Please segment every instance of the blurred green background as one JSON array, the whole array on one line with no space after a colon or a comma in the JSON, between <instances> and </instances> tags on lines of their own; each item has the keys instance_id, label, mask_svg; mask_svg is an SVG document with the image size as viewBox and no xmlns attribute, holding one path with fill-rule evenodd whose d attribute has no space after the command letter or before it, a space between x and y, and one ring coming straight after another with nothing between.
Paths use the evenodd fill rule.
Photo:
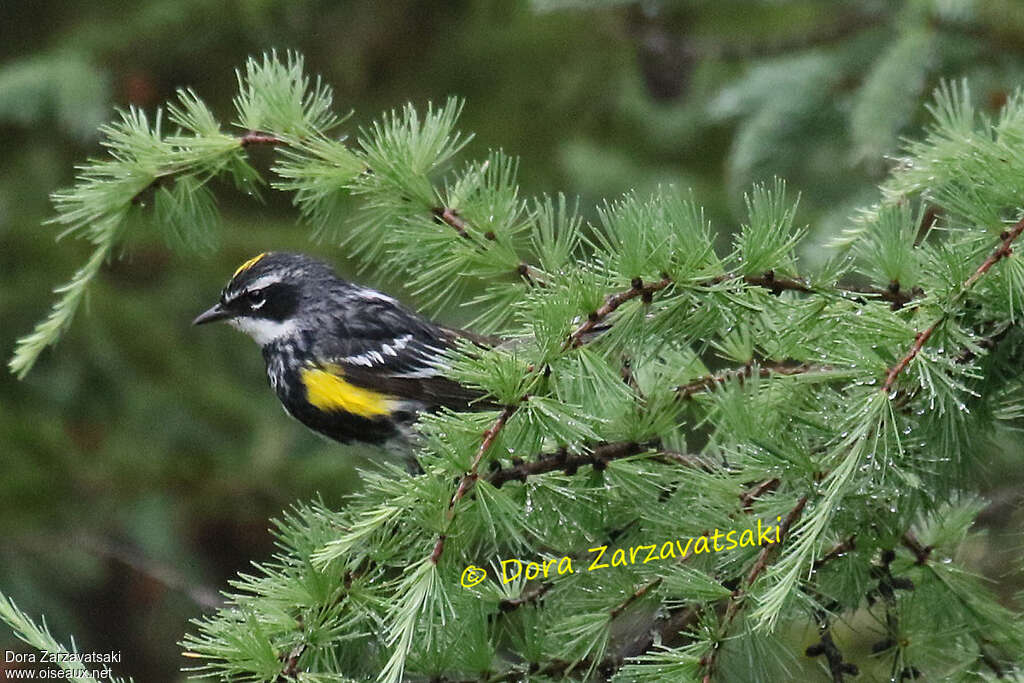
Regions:
<instances>
[{"instance_id":1,"label":"blurred green background","mask_svg":"<svg viewBox=\"0 0 1024 683\"><path fill-rule=\"evenodd\" d=\"M74 181L74 164L101 153L95 128L130 103L151 112L182 86L193 87L226 123L233 119L234 69L266 49L297 49L335 91L337 109L354 112L342 129L352 134L386 109L458 95L467 99L460 128L476 134L463 159L479 158L498 146L521 157L522 195L563 192L576 197L589 217L600 200L669 183L693 191L727 245L749 183L781 174L801 196L800 216L821 243L841 229L856 207L870 202L902 135L920 135L931 90L943 79L968 78L980 108L993 113L1024 80L1024 14L1015 0L807 1L684 0L676 2L388 2L139 0L41 1L0 4L0 348L5 356L52 304L52 288L67 280L90 252L84 243L56 242L47 194ZM119 672L143 681L178 681L183 660L176 645L190 618L214 606L231 576L274 552L268 521L292 503L319 495L331 506L341 505L375 452L323 442L286 417L266 385L258 348L226 327L192 329L189 320L211 303L236 264L260 250L295 249L322 255L352 277L356 268L331 238L314 244L286 195L268 192L264 203L218 186L223 222L219 249L211 253L176 253L143 224L135 225L124 255L106 268L66 336L22 382L0 373L0 587L32 615L44 614L58 639L74 632L83 651L122 651ZM1020 464L990 460L977 474L994 503L980 520L990 533L973 551L975 564L1007 599L1020 584ZM414 304L397 281L363 279ZM24 649L2 628L0 650ZM274 152L253 149L255 163L266 169ZM456 324L469 316L456 308L438 316ZM827 253L816 247L804 255L813 264Z\"/></svg>"}]
</instances>

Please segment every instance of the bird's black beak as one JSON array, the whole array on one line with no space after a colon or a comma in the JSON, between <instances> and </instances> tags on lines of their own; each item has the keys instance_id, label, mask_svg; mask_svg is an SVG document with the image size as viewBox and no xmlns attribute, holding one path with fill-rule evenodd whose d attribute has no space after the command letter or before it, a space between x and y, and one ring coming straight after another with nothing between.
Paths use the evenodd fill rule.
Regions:
<instances>
[{"instance_id":1,"label":"bird's black beak","mask_svg":"<svg viewBox=\"0 0 1024 683\"><path fill-rule=\"evenodd\" d=\"M199 325L228 318L232 315L228 310L219 303L200 314L192 321L192 325Z\"/></svg>"}]
</instances>

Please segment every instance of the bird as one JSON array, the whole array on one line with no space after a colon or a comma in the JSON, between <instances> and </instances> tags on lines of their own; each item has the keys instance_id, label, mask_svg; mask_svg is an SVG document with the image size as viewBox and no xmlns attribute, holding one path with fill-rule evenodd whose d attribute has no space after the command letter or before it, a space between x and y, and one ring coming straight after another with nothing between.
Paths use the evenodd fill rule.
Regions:
<instances>
[{"instance_id":1,"label":"bird","mask_svg":"<svg viewBox=\"0 0 1024 683\"><path fill-rule=\"evenodd\" d=\"M445 375L450 352L461 338L482 349L493 345L495 340L466 331L440 325L410 310L388 294L341 279L329 264L301 253L267 251L246 260L234 272L215 304L192 320L194 326L222 320L251 337L261 348L268 380L285 411L314 432L341 443L360 442L407 454L417 440L415 424L419 414L445 408L463 411L491 408L482 391L464 386Z\"/></svg>"}]
</instances>

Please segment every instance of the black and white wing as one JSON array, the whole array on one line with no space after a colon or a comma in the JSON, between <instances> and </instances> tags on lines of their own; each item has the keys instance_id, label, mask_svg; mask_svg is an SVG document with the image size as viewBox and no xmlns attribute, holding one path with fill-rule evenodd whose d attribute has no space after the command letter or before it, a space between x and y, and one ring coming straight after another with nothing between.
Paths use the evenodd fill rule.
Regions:
<instances>
[{"instance_id":1,"label":"black and white wing","mask_svg":"<svg viewBox=\"0 0 1024 683\"><path fill-rule=\"evenodd\" d=\"M455 331L437 326L402 308L395 301L383 298L363 303L358 316L349 316L336 321L336 333L328 336L330 348L323 349L321 357L338 366L344 374L346 380L356 385L403 399L460 410L489 408L490 404L480 401L480 392L467 388L444 376L446 354L460 334ZM472 341L484 345L483 339L474 336Z\"/></svg>"}]
</instances>

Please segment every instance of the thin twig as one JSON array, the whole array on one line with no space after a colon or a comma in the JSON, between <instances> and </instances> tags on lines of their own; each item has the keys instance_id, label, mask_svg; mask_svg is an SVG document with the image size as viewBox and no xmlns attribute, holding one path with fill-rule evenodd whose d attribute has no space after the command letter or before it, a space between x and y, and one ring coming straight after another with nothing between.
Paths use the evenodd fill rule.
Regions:
<instances>
[{"instance_id":1,"label":"thin twig","mask_svg":"<svg viewBox=\"0 0 1024 683\"><path fill-rule=\"evenodd\" d=\"M771 269L760 275L738 275L734 273L726 273L707 280L703 285L708 287L732 281L742 281L746 284L767 289L777 295L784 291L793 291L812 294L822 294L829 290L815 287L804 278L798 276L792 277L780 276ZM911 291L902 290L898 283L890 283L890 287L882 288L842 285L836 284L832 289L840 294L856 295L855 301L865 303L863 296L880 299L890 302L895 311L901 308L914 299L924 294L919 288Z\"/></svg>"},{"instance_id":2,"label":"thin twig","mask_svg":"<svg viewBox=\"0 0 1024 683\"><path fill-rule=\"evenodd\" d=\"M291 650L285 661L285 666L275 679L275 683L284 683L296 680L298 675L298 663L307 646L305 643L300 643Z\"/></svg>"},{"instance_id":3,"label":"thin twig","mask_svg":"<svg viewBox=\"0 0 1024 683\"><path fill-rule=\"evenodd\" d=\"M765 379L775 376L790 376L814 372L827 372L832 370L832 366L818 365L805 363L797 365L780 365L760 366L748 365L742 368L704 376L688 383L677 387L675 391L680 399L687 399L696 394L710 391L719 386L734 380L742 382L753 375L755 371L759 377Z\"/></svg>"},{"instance_id":4,"label":"thin twig","mask_svg":"<svg viewBox=\"0 0 1024 683\"><path fill-rule=\"evenodd\" d=\"M1021 219L1009 229L1003 232L1000 236L1001 242L963 284L957 296L961 296L968 290L999 261L1011 255L1013 242L1024 232L1024 219ZM906 354L888 372L881 389L883 393L889 394L894 384L899 376L921 351L940 324L944 322L949 316L948 311L937 319L923 331L918 333L913 344Z\"/></svg>"},{"instance_id":5,"label":"thin twig","mask_svg":"<svg viewBox=\"0 0 1024 683\"><path fill-rule=\"evenodd\" d=\"M926 546L921 543L912 532L908 530L901 538L901 543L915 555L915 564L920 565L926 564L930 557L933 549L931 545Z\"/></svg>"},{"instance_id":6,"label":"thin twig","mask_svg":"<svg viewBox=\"0 0 1024 683\"><path fill-rule=\"evenodd\" d=\"M252 131L236 139L242 147L246 147L254 145L265 145L274 146L286 144L285 141L273 135Z\"/></svg>"},{"instance_id":7,"label":"thin twig","mask_svg":"<svg viewBox=\"0 0 1024 683\"><path fill-rule=\"evenodd\" d=\"M768 566L770 557L776 546L781 544L786 538L791 527L800 517L809 499L809 495L804 495L797 502L779 526L779 542L775 544L770 544L763 547L744 581L744 585L736 589L730 597L719 631L720 636L719 641L727 635L729 628L745 602L746 590L753 584L764 569ZM708 653L700 661L706 672L703 678L703 683L710 683L719 650L719 643L716 642Z\"/></svg>"},{"instance_id":8,"label":"thin twig","mask_svg":"<svg viewBox=\"0 0 1024 683\"><path fill-rule=\"evenodd\" d=\"M494 422L484 433L482 441L471 464L470 470L463 476L458 487L449 504L449 517L451 517L455 506L462 498L468 489L477 478L479 465L484 455L494 442L498 435L517 408L515 405L507 405L501 412Z\"/></svg>"},{"instance_id":9,"label":"thin twig","mask_svg":"<svg viewBox=\"0 0 1024 683\"><path fill-rule=\"evenodd\" d=\"M467 230L467 224L465 220L461 218L457 211L449 207L436 207L431 210L434 216L440 221L446 224L455 230L459 236L465 239L469 239L472 237Z\"/></svg>"},{"instance_id":10,"label":"thin twig","mask_svg":"<svg viewBox=\"0 0 1024 683\"><path fill-rule=\"evenodd\" d=\"M666 276L657 282L645 284L641 278L635 278L630 289L621 291L608 296L602 306L590 313L587 320L577 327L575 331L571 333L564 344L562 349L576 348L583 344L583 337L623 304L637 297L641 297L646 303L654 293L672 284L672 280Z\"/></svg>"},{"instance_id":11,"label":"thin twig","mask_svg":"<svg viewBox=\"0 0 1024 683\"><path fill-rule=\"evenodd\" d=\"M491 426L484 432L482 442L478 448L469 470L463 475L455 492L448 506L447 517L449 523L454 518L456 506L479 476L478 471L480 462L519 405L509 405L504 408ZM429 557L430 562L435 565L438 563L443 552L446 538L445 534L440 534Z\"/></svg>"},{"instance_id":12,"label":"thin twig","mask_svg":"<svg viewBox=\"0 0 1024 683\"><path fill-rule=\"evenodd\" d=\"M522 592L519 597L502 599L498 604L499 611L502 613L507 613L515 610L525 605L539 601L554 585L552 582L544 582L537 586Z\"/></svg>"},{"instance_id":13,"label":"thin twig","mask_svg":"<svg viewBox=\"0 0 1024 683\"><path fill-rule=\"evenodd\" d=\"M611 619L615 619L620 615L632 604L644 596L651 590L657 587L664 580L660 577L651 581L645 583L640 586L630 595L627 598L612 609L609 614Z\"/></svg>"},{"instance_id":14,"label":"thin twig","mask_svg":"<svg viewBox=\"0 0 1024 683\"><path fill-rule=\"evenodd\" d=\"M590 465L600 470L610 461L638 454L650 448L652 444L642 444L630 441L598 445L589 452L570 456L564 448L552 454L545 454L535 460L520 462L510 467L498 469L486 477L487 481L497 488L510 481L525 481L528 476L537 475L560 470L573 475L579 467Z\"/></svg>"},{"instance_id":15,"label":"thin twig","mask_svg":"<svg viewBox=\"0 0 1024 683\"><path fill-rule=\"evenodd\" d=\"M757 560L746 578L746 583L748 587L752 585L763 570L767 567L771 553L783 542L792 526L800 517L809 499L809 495L805 495L800 498L795 506L790 511L782 522L778 531L780 540L779 543L765 545L760 552Z\"/></svg>"},{"instance_id":16,"label":"thin twig","mask_svg":"<svg viewBox=\"0 0 1024 683\"><path fill-rule=\"evenodd\" d=\"M758 499L766 493L776 491L781 482L779 478L771 478L760 483L740 495L741 508L745 512L750 512L754 501Z\"/></svg>"},{"instance_id":17,"label":"thin twig","mask_svg":"<svg viewBox=\"0 0 1024 683\"><path fill-rule=\"evenodd\" d=\"M855 535L851 536L835 545L820 558L813 563L813 569L817 570L830 562L843 556L847 553L855 549Z\"/></svg>"},{"instance_id":18,"label":"thin twig","mask_svg":"<svg viewBox=\"0 0 1024 683\"><path fill-rule=\"evenodd\" d=\"M78 547L99 557L111 559L124 565L143 576L170 589L178 591L184 594L197 605L205 609L214 609L223 605L223 600L216 590L210 587L196 583L188 579L174 567L145 556L136 549L126 545L116 543L110 539L86 533L74 535L73 541Z\"/></svg>"}]
</instances>

